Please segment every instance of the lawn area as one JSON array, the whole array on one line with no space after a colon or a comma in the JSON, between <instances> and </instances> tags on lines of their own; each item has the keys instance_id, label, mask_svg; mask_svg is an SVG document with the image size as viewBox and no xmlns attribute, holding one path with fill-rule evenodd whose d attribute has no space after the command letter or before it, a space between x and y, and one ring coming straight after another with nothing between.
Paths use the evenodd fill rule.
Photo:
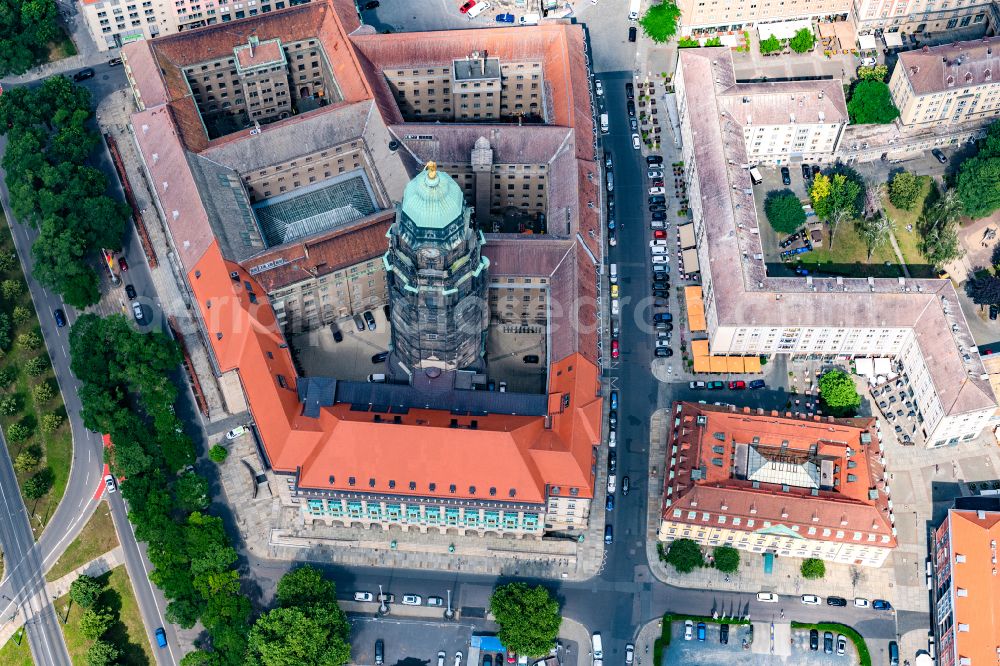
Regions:
<instances>
[{"instance_id":1,"label":"lawn area","mask_svg":"<svg viewBox=\"0 0 1000 666\"><path fill-rule=\"evenodd\" d=\"M802 266L808 270L829 274L853 277L899 277L902 273L891 246L887 243L877 249L869 262L867 258L867 248L854 229L853 222L848 221L840 224L831 250L829 246L829 228L824 224L824 246L798 256ZM795 264L789 262L788 266L793 267ZM886 262L892 264L887 267Z\"/></svg>"},{"instance_id":2,"label":"lawn area","mask_svg":"<svg viewBox=\"0 0 1000 666\"><path fill-rule=\"evenodd\" d=\"M9 435L6 439L11 459L15 461L20 451L36 449L41 455L41 462L37 467L17 472L18 481L24 495L25 480L46 469L50 470L51 489L37 501L24 498L35 537L40 535L62 497L68 480L72 456L72 437L65 410L44 344L32 350L14 341L7 353L0 355L0 372L7 368L13 368L13 380L9 386L0 387L0 400L13 395L19 407L13 415L0 415L0 424L8 434L11 425L17 423L27 427L29 435L24 441L14 442ZM0 265L0 284L11 280L21 285L20 293L6 295L0 301L0 309L13 323L11 339L16 341L21 334L33 334L41 339L37 316L21 270L21 263L15 259ZM0 259L10 258L15 251L6 218L0 215ZM41 426L42 416L51 414L61 417L63 423L51 434L44 433ZM36 377L30 376L25 369L26 362L37 357L42 358L49 367ZM54 397L40 404L36 403L33 388L47 382L54 391ZM27 314L27 318L19 323L14 314L16 308ZM2 270L7 265L11 266L9 270Z\"/></svg>"},{"instance_id":3,"label":"lawn area","mask_svg":"<svg viewBox=\"0 0 1000 666\"><path fill-rule=\"evenodd\" d=\"M28 639L21 629L20 646L15 640L19 637L17 633L0 649L0 664L7 666L33 666Z\"/></svg>"},{"instance_id":4,"label":"lawn area","mask_svg":"<svg viewBox=\"0 0 1000 666\"><path fill-rule=\"evenodd\" d=\"M107 503L102 501L98 506L94 514L78 536L70 545L52 568L46 575L46 580L50 582L55 581L97 557L113 549L119 545L114 526L110 514Z\"/></svg>"},{"instance_id":5,"label":"lawn area","mask_svg":"<svg viewBox=\"0 0 1000 666\"><path fill-rule=\"evenodd\" d=\"M98 577L99 582L108 585L98 601L98 606L109 610L118 615L119 621L105 634L104 639L119 647L124 654L120 664L148 666L155 663L129 579L124 564L103 575ZM54 606L60 620L66 620L63 629L69 653L74 664L86 664L86 652L92 642L79 632L79 622L83 609L72 604L68 595L55 600ZM7 664L0 659L0 663Z\"/></svg>"},{"instance_id":6,"label":"lawn area","mask_svg":"<svg viewBox=\"0 0 1000 666\"><path fill-rule=\"evenodd\" d=\"M935 273L932 266L928 265L918 248L919 237L916 230L918 220L923 210L925 200L931 190L932 180L930 176L920 176L922 187L920 195L912 210L898 209L892 205L887 196L883 196L883 206L890 217L895 223L896 229L894 233L903 256L913 277L933 277ZM911 230L906 230L909 225Z\"/></svg>"}]
</instances>

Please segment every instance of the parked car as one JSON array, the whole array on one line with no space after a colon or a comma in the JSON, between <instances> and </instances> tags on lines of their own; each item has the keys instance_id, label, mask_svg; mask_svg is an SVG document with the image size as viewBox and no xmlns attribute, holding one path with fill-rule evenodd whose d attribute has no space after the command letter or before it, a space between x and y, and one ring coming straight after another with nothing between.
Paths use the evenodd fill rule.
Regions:
<instances>
[{"instance_id":1,"label":"parked car","mask_svg":"<svg viewBox=\"0 0 1000 666\"><path fill-rule=\"evenodd\" d=\"M633 100L628 100L626 105L627 111L629 117L635 117L636 113L636 108L635 104Z\"/></svg>"},{"instance_id":2,"label":"parked car","mask_svg":"<svg viewBox=\"0 0 1000 666\"><path fill-rule=\"evenodd\" d=\"M618 391L611 391L610 396L610 409L618 409Z\"/></svg>"},{"instance_id":3,"label":"parked car","mask_svg":"<svg viewBox=\"0 0 1000 666\"><path fill-rule=\"evenodd\" d=\"M725 388L724 382L720 381L709 381L708 384L708 390L719 390Z\"/></svg>"},{"instance_id":4,"label":"parked car","mask_svg":"<svg viewBox=\"0 0 1000 666\"><path fill-rule=\"evenodd\" d=\"M817 651L819 646L819 637L818 630L814 629L810 629L809 646L811 651Z\"/></svg>"},{"instance_id":5,"label":"parked car","mask_svg":"<svg viewBox=\"0 0 1000 666\"><path fill-rule=\"evenodd\" d=\"M606 545L611 545L613 542L613 526L610 524L606 524L605 528L604 537L604 541Z\"/></svg>"},{"instance_id":6,"label":"parked car","mask_svg":"<svg viewBox=\"0 0 1000 666\"><path fill-rule=\"evenodd\" d=\"M74 82L79 82L95 77L95 71L91 68L87 67L75 73L72 78Z\"/></svg>"},{"instance_id":7,"label":"parked car","mask_svg":"<svg viewBox=\"0 0 1000 666\"><path fill-rule=\"evenodd\" d=\"M627 666L630 666L634 661L634 645L631 643L627 643L625 649L625 662Z\"/></svg>"},{"instance_id":8,"label":"parked car","mask_svg":"<svg viewBox=\"0 0 1000 666\"><path fill-rule=\"evenodd\" d=\"M720 625L720 644L728 644L729 632L729 625L725 623Z\"/></svg>"},{"instance_id":9,"label":"parked car","mask_svg":"<svg viewBox=\"0 0 1000 666\"><path fill-rule=\"evenodd\" d=\"M502 23L511 24L515 23L515 18L513 14L509 13L505 13L499 14L494 18L497 23ZM598 82L598 86L601 84Z\"/></svg>"},{"instance_id":10,"label":"parked car","mask_svg":"<svg viewBox=\"0 0 1000 666\"><path fill-rule=\"evenodd\" d=\"M66 326L66 319L64 311L61 309L56 309L53 313L54 319L57 327L61 328Z\"/></svg>"},{"instance_id":11,"label":"parked car","mask_svg":"<svg viewBox=\"0 0 1000 666\"><path fill-rule=\"evenodd\" d=\"M948 159L943 152L939 149L936 148L931 151L933 156L942 164L947 163Z\"/></svg>"},{"instance_id":12,"label":"parked car","mask_svg":"<svg viewBox=\"0 0 1000 666\"><path fill-rule=\"evenodd\" d=\"M129 300L133 300L137 297L137 293L133 285L127 284L125 287L125 292Z\"/></svg>"},{"instance_id":13,"label":"parked car","mask_svg":"<svg viewBox=\"0 0 1000 666\"><path fill-rule=\"evenodd\" d=\"M656 322L662 321L665 322L672 322L672 314L668 312L664 313L655 313L653 316L653 321Z\"/></svg>"},{"instance_id":14,"label":"parked car","mask_svg":"<svg viewBox=\"0 0 1000 666\"><path fill-rule=\"evenodd\" d=\"M597 79L595 81L595 92L597 96L603 96L604 92L603 87L601 80Z\"/></svg>"},{"instance_id":15,"label":"parked car","mask_svg":"<svg viewBox=\"0 0 1000 666\"><path fill-rule=\"evenodd\" d=\"M801 603L808 605L821 605L821 598L815 595L807 594L801 596Z\"/></svg>"},{"instance_id":16,"label":"parked car","mask_svg":"<svg viewBox=\"0 0 1000 666\"><path fill-rule=\"evenodd\" d=\"M119 267L122 272L127 272L129 267L125 256L121 256L118 261Z\"/></svg>"},{"instance_id":17,"label":"parked car","mask_svg":"<svg viewBox=\"0 0 1000 666\"><path fill-rule=\"evenodd\" d=\"M634 99L634 88L633 83L627 82L625 85L626 96L628 100Z\"/></svg>"},{"instance_id":18,"label":"parked car","mask_svg":"<svg viewBox=\"0 0 1000 666\"><path fill-rule=\"evenodd\" d=\"M364 8L366 10L372 10L378 8L380 4L379 0L368 0L370 1L365 3Z\"/></svg>"},{"instance_id":19,"label":"parked car","mask_svg":"<svg viewBox=\"0 0 1000 666\"><path fill-rule=\"evenodd\" d=\"M665 194L665 188L661 187L651 187L648 191L649 195L661 195Z\"/></svg>"},{"instance_id":20,"label":"parked car","mask_svg":"<svg viewBox=\"0 0 1000 666\"><path fill-rule=\"evenodd\" d=\"M804 180L808 182L811 180L811 170L809 165L804 162L801 166L802 175Z\"/></svg>"},{"instance_id":21,"label":"parked car","mask_svg":"<svg viewBox=\"0 0 1000 666\"><path fill-rule=\"evenodd\" d=\"M111 57L108 62L108 66L112 67L121 65L123 61L122 58L118 57Z\"/></svg>"},{"instance_id":22,"label":"parked car","mask_svg":"<svg viewBox=\"0 0 1000 666\"><path fill-rule=\"evenodd\" d=\"M493 666L493 659L491 654L487 653L483 656L482 662L482 666Z\"/></svg>"},{"instance_id":23,"label":"parked car","mask_svg":"<svg viewBox=\"0 0 1000 666\"><path fill-rule=\"evenodd\" d=\"M689 384L689 388L693 390L700 390L706 388L706 383L701 381L690 381Z\"/></svg>"},{"instance_id":24,"label":"parked car","mask_svg":"<svg viewBox=\"0 0 1000 666\"><path fill-rule=\"evenodd\" d=\"M619 340L611 340L611 358L615 359L619 358L620 353Z\"/></svg>"},{"instance_id":25,"label":"parked car","mask_svg":"<svg viewBox=\"0 0 1000 666\"><path fill-rule=\"evenodd\" d=\"M647 172L647 177L650 179L662 179L664 176L664 172L659 169L649 169Z\"/></svg>"},{"instance_id":26,"label":"parked car","mask_svg":"<svg viewBox=\"0 0 1000 666\"><path fill-rule=\"evenodd\" d=\"M526 355L522 358L523 363L530 364L535 364L539 363L540 359L538 355L530 354L532 355Z\"/></svg>"},{"instance_id":27,"label":"parked car","mask_svg":"<svg viewBox=\"0 0 1000 666\"><path fill-rule=\"evenodd\" d=\"M464 14L468 13L469 10L476 5L476 0L467 0L459 9L460 13Z\"/></svg>"},{"instance_id":28,"label":"parked car","mask_svg":"<svg viewBox=\"0 0 1000 666\"><path fill-rule=\"evenodd\" d=\"M703 622L699 622L697 625L697 639L701 642L705 642L706 638L706 624Z\"/></svg>"},{"instance_id":29,"label":"parked car","mask_svg":"<svg viewBox=\"0 0 1000 666\"><path fill-rule=\"evenodd\" d=\"M689 641L693 639L694 629L694 623L690 620L685 620L685 627L684 640Z\"/></svg>"},{"instance_id":30,"label":"parked car","mask_svg":"<svg viewBox=\"0 0 1000 666\"><path fill-rule=\"evenodd\" d=\"M371 331L376 330L376 323L372 311L365 311L363 314L364 319L367 324L367 328Z\"/></svg>"},{"instance_id":31,"label":"parked car","mask_svg":"<svg viewBox=\"0 0 1000 666\"><path fill-rule=\"evenodd\" d=\"M606 504L605 509L609 512L613 511L614 507L614 494L608 494L606 500Z\"/></svg>"},{"instance_id":32,"label":"parked car","mask_svg":"<svg viewBox=\"0 0 1000 666\"><path fill-rule=\"evenodd\" d=\"M666 211L666 206L663 204L649 204L648 208L650 212L662 212Z\"/></svg>"},{"instance_id":33,"label":"parked car","mask_svg":"<svg viewBox=\"0 0 1000 666\"><path fill-rule=\"evenodd\" d=\"M658 155L651 155L646 157L647 165L661 165L663 162L663 157Z\"/></svg>"},{"instance_id":34,"label":"parked car","mask_svg":"<svg viewBox=\"0 0 1000 666\"><path fill-rule=\"evenodd\" d=\"M353 320L355 324L358 331L363 333L366 329L365 321L360 314L353 315Z\"/></svg>"},{"instance_id":35,"label":"parked car","mask_svg":"<svg viewBox=\"0 0 1000 666\"><path fill-rule=\"evenodd\" d=\"M648 197L648 204L666 204L665 196L661 195L654 195Z\"/></svg>"},{"instance_id":36,"label":"parked car","mask_svg":"<svg viewBox=\"0 0 1000 666\"><path fill-rule=\"evenodd\" d=\"M422 600L419 595L411 594L404 594L402 598L402 604L404 605L417 606L421 605Z\"/></svg>"},{"instance_id":37,"label":"parked car","mask_svg":"<svg viewBox=\"0 0 1000 666\"><path fill-rule=\"evenodd\" d=\"M759 592L756 594L756 598L758 601L770 603L776 603L779 601L779 597L776 593L770 592Z\"/></svg>"},{"instance_id":38,"label":"parked car","mask_svg":"<svg viewBox=\"0 0 1000 666\"><path fill-rule=\"evenodd\" d=\"M632 43L636 42L637 36L637 28L634 26L630 26L628 32L628 41Z\"/></svg>"},{"instance_id":39,"label":"parked car","mask_svg":"<svg viewBox=\"0 0 1000 666\"><path fill-rule=\"evenodd\" d=\"M616 410L609 410L608 418L609 426L616 429L618 420L618 415Z\"/></svg>"},{"instance_id":40,"label":"parked car","mask_svg":"<svg viewBox=\"0 0 1000 666\"><path fill-rule=\"evenodd\" d=\"M888 611L894 610L892 606L888 601L881 599L875 599L872 603L873 610Z\"/></svg>"},{"instance_id":41,"label":"parked car","mask_svg":"<svg viewBox=\"0 0 1000 666\"><path fill-rule=\"evenodd\" d=\"M631 136L633 148L636 150L641 150L641 141L640 137L638 133L633 132Z\"/></svg>"},{"instance_id":42,"label":"parked car","mask_svg":"<svg viewBox=\"0 0 1000 666\"><path fill-rule=\"evenodd\" d=\"M754 380L749 383L748 388L752 390L762 389L766 388L765 380L759 379L758 380Z\"/></svg>"},{"instance_id":43,"label":"parked car","mask_svg":"<svg viewBox=\"0 0 1000 666\"><path fill-rule=\"evenodd\" d=\"M656 211L651 213L651 219L655 221L666 221L666 213L663 211ZM663 236L665 239L665 231Z\"/></svg>"},{"instance_id":44,"label":"parked car","mask_svg":"<svg viewBox=\"0 0 1000 666\"><path fill-rule=\"evenodd\" d=\"M143 325L146 323L146 320L143 308L141 304L137 302L133 302L132 305L133 314L135 319L138 324Z\"/></svg>"},{"instance_id":45,"label":"parked car","mask_svg":"<svg viewBox=\"0 0 1000 666\"><path fill-rule=\"evenodd\" d=\"M339 343L343 341L343 334L336 322L332 322L330 327L335 343Z\"/></svg>"},{"instance_id":46,"label":"parked car","mask_svg":"<svg viewBox=\"0 0 1000 666\"><path fill-rule=\"evenodd\" d=\"M847 642L846 637L842 634L838 634L837 639L837 654L842 657L846 652L846 648Z\"/></svg>"},{"instance_id":47,"label":"parked car","mask_svg":"<svg viewBox=\"0 0 1000 666\"><path fill-rule=\"evenodd\" d=\"M780 168L781 175L783 184L787 186L791 184L790 169L786 166L784 166Z\"/></svg>"},{"instance_id":48,"label":"parked car","mask_svg":"<svg viewBox=\"0 0 1000 666\"><path fill-rule=\"evenodd\" d=\"M226 433L226 440L234 440L250 431L247 426L237 426Z\"/></svg>"},{"instance_id":49,"label":"parked car","mask_svg":"<svg viewBox=\"0 0 1000 666\"><path fill-rule=\"evenodd\" d=\"M657 347L654 353L655 357L660 358L668 358L672 357L673 353L672 349L668 347Z\"/></svg>"},{"instance_id":50,"label":"parked car","mask_svg":"<svg viewBox=\"0 0 1000 666\"><path fill-rule=\"evenodd\" d=\"M371 358L371 362L374 364L377 364L385 362L389 355L389 351L385 351L374 354Z\"/></svg>"},{"instance_id":51,"label":"parked car","mask_svg":"<svg viewBox=\"0 0 1000 666\"><path fill-rule=\"evenodd\" d=\"M842 607L847 605L846 599L836 596L828 596L827 599L827 605L834 606Z\"/></svg>"},{"instance_id":52,"label":"parked car","mask_svg":"<svg viewBox=\"0 0 1000 666\"><path fill-rule=\"evenodd\" d=\"M854 607L865 608L869 606L869 602L867 599L858 597L854 599Z\"/></svg>"},{"instance_id":53,"label":"parked car","mask_svg":"<svg viewBox=\"0 0 1000 666\"><path fill-rule=\"evenodd\" d=\"M666 234L665 230L655 230L653 235L654 239L666 239ZM654 214L653 218L656 219L656 214Z\"/></svg>"},{"instance_id":54,"label":"parked car","mask_svg":"<svg viewBox=\"0 0 1000 666\"><path fill-rule=\"evenodd\" d=\"M730 390L742 390L746 388L746 382L741 380L739 381L730 381L728 385Z\"/></svg>"},{"instance_id":55,"label":"parked car","mask_svg":"<svg viewBox=\"0 0 1000 666\"><path fill-rule=\"evenodd\" d=\"M826 631L828 632L824 632L824 654L833 654L834 648L834 638L832 632Z\"/></svg>"},{"instance_id":56,"label":"parked car","mask_svg":"<svg viewBox=\"0 0 1000 666\"><path fill-rule=\"evenodd\" d=\"M374 601L374 597L373 593L369 592L355 592L353 596L354 601L359 602L370 602Z\"/></svg>"}]
</instances>

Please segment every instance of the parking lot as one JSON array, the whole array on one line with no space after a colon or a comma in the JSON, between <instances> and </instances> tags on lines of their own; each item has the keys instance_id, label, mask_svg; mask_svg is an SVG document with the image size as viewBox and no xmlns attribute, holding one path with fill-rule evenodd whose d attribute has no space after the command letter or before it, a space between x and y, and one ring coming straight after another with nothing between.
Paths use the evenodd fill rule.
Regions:
<instances>
[{"instance_id":1,"label":"parking lot","mask_svg":"<svg viewBox=\"0 0 1000 666\"><path fill-rule=\"evenodd\" d=\"M720 626L709 623L706 628L706 642L684 641L681 623L675 623L671 645L664 651L662 666L674 666L680 664L697 664L701 666L760 666L784 663L800 666L850 666L858 662L853 644L848 641L845 655L841 656L834 654L828 655L823 652L823 631L819 636L819 651L809 650L809 632L805 630L793 630L791 634L791 654L786 657L768 653L768 636L756 636L753 649L744 649L741 644L748 631L745 627L730 625L729 644L723 645L719 642Z\"/></svg>"},{"instance_id":2,"label":"parking lot","mask_svg":"<svg viewBox=\"0 0 1000 666\"><path fill-rule=\"evenodd\" d=\"M463 655L462 666L478 666L467 664L469 645L473 629L472 625L436 622L412 619L393 619L389 616L382 618L352 615L349 619L351 627L350 639L352 652L352 663L362 665L374 665L375 640L382 639L384 643L384 665L389 666L397 665L414 666L436 666L438 652L443 650L446 654L445 666L453 666L456 652L461 651Z\"/></svg>"},{"instance_id":3,"label":"parking lot","mask_svg":"<svg viewBox=\"0 0 1000 666\"><path fill-rule=\"evenodd\" d=\"M385 363L372 364L372 356L389 348L390 328L381 307L371 309L376 322L376 330L359 331L352 318L339 319L336 323L343 336L342 342L335 342L330 325L292 336L290 340L293 352L307 376L334 377L345 380L364 381L370 373L385 373Z\"/></svg>"}]
</instances>

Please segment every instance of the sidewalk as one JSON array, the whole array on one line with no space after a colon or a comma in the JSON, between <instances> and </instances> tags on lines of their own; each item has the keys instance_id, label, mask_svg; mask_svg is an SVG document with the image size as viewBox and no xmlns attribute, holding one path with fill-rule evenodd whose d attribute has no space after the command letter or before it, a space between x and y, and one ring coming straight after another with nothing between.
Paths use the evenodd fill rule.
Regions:
<instances>
[{"instance_id":1,"label":"sidewalk","mask_svg":"<svg viewBox=\"0 0 1000 666\"><path fill-rule=\"evenodd\" d=\"M47 583L45 589L47 595L53 600L57 599L67 594L73 581L81 575L86 575L94 577L101 575L124 563L123 550L121 546L117 547L81 566L55 581ZM8 622L0 627L0 646L5 645L23 623L23 616L19 608L14 621Z\"/></svg>"}]
</instances>

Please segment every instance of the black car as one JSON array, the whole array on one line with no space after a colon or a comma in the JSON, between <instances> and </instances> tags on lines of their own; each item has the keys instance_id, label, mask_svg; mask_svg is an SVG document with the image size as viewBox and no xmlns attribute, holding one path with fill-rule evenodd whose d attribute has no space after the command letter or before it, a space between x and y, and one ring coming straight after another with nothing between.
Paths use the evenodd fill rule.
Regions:
<instances>
[{"instance_id":1,"label":"black car","mask_svg":"<svg viewBox=\"0 0 1000 666\"><path fill-rule=\"evenodd\" d=\"M66 326L66 319L64 311L61 309L56 309L53 314L55 322L57 327L61 328Z\"/></svg>"},{"instance_id":2,"label":"black car","mask_svg":"<svg viewBox=\"0 0 1000 666\"><path fill-rule=\"evenodd\" d=\"M374 10L380 6L379 0L371 0L366 2L364 6L364 10Z\"/></svg>"},{"instance_id":3,"label":"black car","mask_svg":"<svg viewBox=\"0 0 1000 666\"><path fill-rule=\"evenodd\" d=\"M630 480L628 476L624 476L622 480L621 490L623 496L627 496L629 494L630 484Z\"/></svg>"},{"instance_id":4,"label":"black car","mask_svg":"<svg viewBox=\"0 0 1000 666\"><path fill-rule=\"evenodd\" d=\"M538 364L540 361L540 357L537 355L531 354L529 355L525 355L522 359L523 363L530 364Z\"/></svg>"},{"instance_id":5,"label":"black car","mask_svg":"<svg viewBox=\"0 0 1000 666\"><path fill-rule=\"evenodd\" d=\"M827 605L834 606L843 607L847 605L847 602L845 598L834 596L828 596L827 599Z\"/></svg>"},{"instance_id":6,"label":"black car","mask_svg":"<svg viewBox=\"0 0 1000 666\"><path fill-rule=\"evenodd\" d=\"M656 329L658 330L673 331L673 326L671 322L656 322Z\"/></svg>"},{"instance_id":7,"label":"black car","mask_svg":"<svg viewBox=\"0 0 1000 666\"><path fill-rule=\"evenodd\" d=\"M820 174L821 170L819 166L814 164L811 168L813 178Z\"/></svg>"},{"instance_id":8,"label":"black car","mask_svg":"<svg viewBox=\"0 0 1000 666\"><path fill-rule=\"evenodd\" d=\"M665 289L655 289L651 291L654 298L669 298L669 291Z\"/></svg>"},{"instance_id":9,"label":"black car","mask_svg":"<svg viewBox=\"0 0 1000 666\"><path fill-rule=\"evenodd\" d=\"M79 82L95 77L95 71L91 68L85 68L74 74L72 78L74 82Z\"/></svg>"},{"instance_id":10,"label":"black car","mask_svg":"<svg viewBox=\"0 0 1000 666\"><path fill-rule=\"evenodd\" d=\"M618 415L616 410L609 410L608 421L610 428L616 428L618 420Z\"/></svg>"},{"instance_id":11,"label":"black car","mask_svg":"<svg viewBox=\"0 0 1000 666\"><path fill-rule=\"evenodd\" d=\"M812 176L810 166L804 163L801 166L802 176L805 181L809 181Z\"/></svg>"},{"instance_id":12,"label":"black car","mask_svg":"<svg viewBox=\"0 0 1000 666\"><path fill-rule=\"evenodd\" d=\"M613 158L611 152L605 154L605 167L607 171L613 170Z\"/></svg>"},{"instance_id":13,"label":"black car","mask_svg":"<svg viewBox=\"0 0 1000 666\"><path fill-rule=\"evenodd\" d=\"M385 318L387 322L391 321L391 311L390 307L388 304L384 305L383 306L383 310Z\"/></svg>"},{"instance_id":14,"label":"black car","mask_svg":"<svg viewBox=\"0 0 1000 666\"><path fill-rule=\"evenodd\" d=\"M729 625L724 623L720 625L720 644L728 644L729 632Z\"/></svg>"},{"instance_id":15,"label":"black car","mask_svg":"<svg viewBox=\"0 0 1000 666\"><path fill-rule=\"evenodd\" d=\"M338 343L343 341L343 334L336 322L332 322L330 326L334 341Z\"/></svg>"},{"instance_id":16,"label":"black car","mask_svg":"<svg viewBox=\"0 0 1000 666\"><path fill-rule=\"evenodd\" d=\"M653 195L648 197L648 202L651 204L659 203L660 205L665 203L665 195Z\"/></svg>"},{"instance_id":17,"label":"black car","mask_svg":"<svg viewBox=\"0 0 1000 666\"><path fill-rule=\"evenodd\" d=\"M648 207L650 212L662 212L666 210L666 206L663 204L653 204Z\"/></svg>"},{"instance_id":18,"label":"black car","mask_svg":"<svg viewBox=\"0 0 1000 666\"><path fill-rule=\"evenodd\" d=\"M482 661L482 665L485 666L492 666L492 655L487 653L488 654L485 654Z\"/></svg>"},{"instance_id":19,"label":"black car","mask_svg":"<svg viewBox=\"0 0 1000 666\"><path fill-rule=\"evenodd\" d=\"M646 157L646 161L649 166L654 164L659 165L663 163L663 157L658 155L651 155Z\"/></svg>"},{"instance_id":20,"label":"black car","mask_svg":"<svg viewBox=\"0 0 1000 666\"><path fill-rule=\"evenodd\" d=\"M372 331L376 330L376 323L373 315L371 311L365 311L363 314L364 319L367 324L368 329Z\"/></svg>"},{"instance_id":21,"label":"black car","mask_svg":"<svg viewBox=\"0 0 1000 666\"><path fill-rule=\"evenodd\" d=\"M114 57L110 59L109 58L108 65L114 67L122 64L122 58L118 57Z\"/></svg>"},{"instance_id":22,"label":"black car","mask_svg":"<svg viewBox=\"0 0 1000 666\"><path fill-rule=\"evenodd\" d=\"M828 632L824 632L824 654L833 654L834 648L834 638L832 632L826 631Z\"/></svg>"},{"instance_id":23,"label":"black car","mask_svg":"<svg viewBox=\"0 0 1000 666\"><path fill-rule=\"evenodd\" d=\"M366 329L365 321L360 314L353 315L353 320L359 332L364 332Z\"/></svg>"},{"instance_id":24,"label":"black car","mask_svg":"<svg viewBox=\"0 0 1000 666\"><path fill-rule=\"evenodd\" d=\"M381 666L384 662L384 641L381 639L377 639L375 643L375 662L376 666Z\"/></svg>"},{"instance_id":25,"label":"black car","mask_svg":"<svg viewBox=\"0 0 1000 666\"><path fill-rule=\"evenodd\" d=\"M632 82L628 82L625 84L625 88L627 99L630 100L634 99L634 87Z\"/></svg>"},{"instance_id":26,"label":"black car","mask_svg":"<svg viewBox=\"0 0 1000 666\"><path fill-rule=\"evenodd\" d=\"M810 632L809 642L809 646L812 651L817 651L819 644L819 634L817 629L811 629Z\"/></svg>"},{"instance_id":27,"label":"black car","mask_svg":"<svg viewBox=\"0 0 1000 666\"><path fill-rule=\"evenodd\" d=\"M607 198L607 206L609 210L610 210L614 209L615 205L614 195L613 194L609 194Z\"/></svg>"},{"instance_id":28,"label":"black car","mask_svg":"<svg viewBox=\"0 0 1000 666\"><path fill-rule=\"evenodd\" d=\"M657 347L655 350L655 357L666 358L672 357L673 353L672 349L668 347Z\"/></svg>"},{"instance_id":29,"label":"black car","mask_svg":"<svg viewBox=\"0 0 1000 666\"><path fill-rule=\"evenodd\" d=\"M666 221L666 215L665 211L654 211L651 215L651 219L655 221Z\"/></svg>"},{"instance_id":30,"label":"black car","mask_svg":"<svg viewBox=\"0 0 1000 666\"><path fill-rule=\"evenodd\" d=\"M620 327L617 319L612 319L610 330L612 339L618 339L620 335Z\"/></svg>"},{"instance_id":31,"label":"black car","mask_svg":"<svg viewBox=\"0 0 1000 666\"><path fill-rule=\"evenodd\" d=\"M790 171L788 168L783 166L780 171L782 177L782 181L784 185L790 185L791 183Z\"/></svg>"},{"instance_id":32,"label":"black car","mask_svg":"<svg viewBox=\"0 0 1000 666\"><path fill-rule=\"evenodd\" d=\"M654 279L651 285L651 289L669 289L670 285L669 280L665 279Z\"/></svg>"},{"instance_id":33,"label":"black car","mask_svg":"<svg viewBox=\"0 0 1000 666\"><path fill-rule=\"evenodd\" d=\"M629 117L635 117L636 106L633 100L628 100L626 106Z\"/></svg>"},{"instance_id":34,"label":"black car","mask_svg":"<svg viewBox=\"0 0 1000 666\"><path fill-rule=\"evenodd\" d=\"M628 33L628 42L636 42L637 34L637 30L635 26L630 26Z\"/></svg>"},{"instance_id":35,"label":"black car","mask_svg":"<svg viewBox=\"0 0 1000 666\"><path fill-rule=\"evenodd\" d=\"M669 280L669 273L665 270L654 268L652 274L654 280Z\"/></svg>"},{"instance_id":36,"label":"black car","mask_svg":"<svg viewBox=\"0 0 1000 666\"><path fill-rule=\"evenodd\" d=\"M379 364L384 362L388 357L389 353L388 351L385 351L374 354L371 358L372 364Z\"/></svg>"},{"instance_id":37,"label":"black car","mask_svg":"<svg viewBox=\"0 0 1000 666\"><path fill-rule=\"evenodd\" d=\"M664 313L657 313L653 315L653 322L672 322L672 314L668 312Z\"/></svg>"},{"instance_id":38,"label":"black car","mask_svg":"<svg viewBox=\"0 0 1000 666\"><path fill-rule=\"evenodd\" d=\"M996 304L990 304L989 307L989 320L997 320L998 316L1000 313L1000 307Z\"/></svg>"},{"instance_id":39,"label":"black car","mask_svg":"<svg viewBox=\"0 0 1000 666\"><path fill-rule=\"evenodd\" d=\"M948 159L940 149L935 148L931 151L933 156L942 164L947 163Z\"/></svg>"},{"instance_id":40,"label":"black car","mask_svg":"<svg viewBox=\"0 0 1000 666\"><path fill-rule=\"evenodd\" d=\"M127 284L125 287L125 291L127 296L129 300L136 299L137 293L133 285Z\"/></svg>"}]
</instances>

